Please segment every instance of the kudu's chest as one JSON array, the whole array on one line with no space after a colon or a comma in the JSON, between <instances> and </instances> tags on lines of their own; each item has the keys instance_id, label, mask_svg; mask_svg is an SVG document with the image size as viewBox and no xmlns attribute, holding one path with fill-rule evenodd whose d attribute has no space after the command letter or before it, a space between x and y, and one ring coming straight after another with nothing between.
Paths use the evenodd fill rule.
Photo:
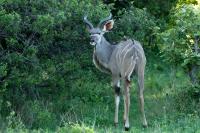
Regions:
<instances>
[{"instance_id":1,"label":"kudu's chest","mask_svg":"<svg viewBox=\"0 0 200 133\"><path fill-rule=\"evenodd\" d=\"M112 71L108 68L108 64L104 62L101 58L99 58L96 52L96 50L94 50L93 55L93 62L96 67L96 68L105 73L110 74L111 72Z\"/></svg>"}]
</instances>

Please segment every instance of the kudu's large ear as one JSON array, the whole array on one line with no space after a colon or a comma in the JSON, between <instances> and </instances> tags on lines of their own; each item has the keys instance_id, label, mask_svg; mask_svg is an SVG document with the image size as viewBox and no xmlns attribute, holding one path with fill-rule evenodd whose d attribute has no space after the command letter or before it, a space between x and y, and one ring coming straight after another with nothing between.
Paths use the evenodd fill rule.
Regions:
<instances>
[{"instance_id":1,"label":"kudu's large ear","mask_svg":"<svg viewBox=\"0 0 200 133\"><path fill-rule=\"evenodd\" d=\"M112 14L110 13L111 14L107 17L103 19L99 22L98 27L102 29L102 31L106 32L112 29L113 27L114 21L112 19Z\"/></svg>"},{"instance_id":2,"label":"kudu's large ear","mask_svg":"<svg viewBox=\"0 0 200 133\"><path fill-rule=\"evenodd\" d=\"M103 26L103 31L106 32L110 31L113 27L114 23L114 21L112 20L108 20Z\"/></svg>"}]
</instances>

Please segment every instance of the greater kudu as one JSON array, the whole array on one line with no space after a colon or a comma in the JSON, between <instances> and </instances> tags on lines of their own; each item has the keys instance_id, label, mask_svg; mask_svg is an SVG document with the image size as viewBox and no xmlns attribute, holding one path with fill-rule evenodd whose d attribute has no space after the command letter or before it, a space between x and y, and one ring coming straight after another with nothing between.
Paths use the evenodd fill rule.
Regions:
<instances>
[{"instance_id":1,"label":"greater kudu","mask_svg":"<svg viewBox=\"0 0 200 133\"><path fill-rule=\"evenodd\" d=\"M115 116L114 120L115 126L118 122L118 113L120 98L120 81L121 79L124 83L124 118L125 130L129 130L129 116L130 98L130 94L129 90L130 86L130 81L131 83L130 77L135 70L136 73L138 78L139 92L140 109L142 116L142 123L144 127L147 127L147 123L144 110L144 100L143 96L144 86L144 73L146 61L146 58L143 49L141 45L138 41L130 39L123 41L116 45L111 45L103 36L105 32L107 32L112 29L114 22L112 19L112 15L110 13L110 16L100 21L99 25L98 25L95 29L90 21L88 21L87 16L84 16L84 21L86 24L88 28L90 35L91 42L89 44L94 45L93 60L93 62L98 69L103 72L108 73L112 75L112 82L115 92Z\"/></svg>"}]
</instances>

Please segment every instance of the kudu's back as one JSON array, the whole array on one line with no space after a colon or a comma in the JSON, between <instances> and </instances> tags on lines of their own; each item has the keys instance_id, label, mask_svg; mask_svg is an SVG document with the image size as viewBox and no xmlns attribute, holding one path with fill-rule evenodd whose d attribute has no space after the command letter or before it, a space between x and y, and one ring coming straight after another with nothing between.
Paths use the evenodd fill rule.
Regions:
<instances>
[{"instance_id":1,"label":"kudu's back","mask_svg":"<svg viewBox=\"0 0 200 133\"><path fill-rule=\"evenodd\" d=\"M144 70L144 69L146 62L146 58L144 52L144 51L139 41L128 39L130 40L122 41L118 44L116 46L112 53L110 60L109 66L113 75L120 75L121 77L130 79L130 77L134 70L137 72L139 70Z\"/></svg>"}]
</instances>

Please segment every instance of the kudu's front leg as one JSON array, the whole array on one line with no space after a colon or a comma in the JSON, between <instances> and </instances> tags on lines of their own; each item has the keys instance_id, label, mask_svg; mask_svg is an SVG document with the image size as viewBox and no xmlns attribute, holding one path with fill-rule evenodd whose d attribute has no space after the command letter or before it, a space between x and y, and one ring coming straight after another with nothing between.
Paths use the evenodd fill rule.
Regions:
<instances>
[{"instance_id":1,"label":"kudu's front leg","mask_svg":"<svg viewBox=\"0 0 200 133\"><path fill-rule=\"evenodd\" d=\"M115 112L114 123L116 127L118 123L118 114L119 110L120 96L120 81L119 77L117 77L113 76L112 80L115 96Z\"/></svg>"},{"instance_id":2,"label":"kudu's front leg","mask_svg":"<svg viewBox=\"0 0 200 133\"><path fill-rule=\"evenodd\" d=\"M128 131L130 126L129 123L129 115L130 101L130 81L126 79L125 78L124 85L124 121L125 131Z\"/></svg>"}]
</instances>

